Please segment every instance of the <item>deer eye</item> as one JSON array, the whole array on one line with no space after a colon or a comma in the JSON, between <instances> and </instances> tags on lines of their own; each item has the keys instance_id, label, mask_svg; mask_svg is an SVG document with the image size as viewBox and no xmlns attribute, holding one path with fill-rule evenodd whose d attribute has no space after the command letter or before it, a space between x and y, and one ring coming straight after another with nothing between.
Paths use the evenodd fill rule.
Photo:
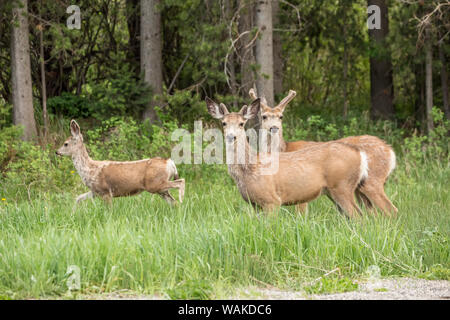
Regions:
<instances>
[{"instance_id":1,"label":"deer eye","mask_svg":"<svg viewBox=\"0 0 450 320\"><path fill-rule=\"evenodd\" d=\"M224 122L221 123L223 124L221 125L226 126L226 123Z\"/></svg>"},{"instance_id":2,"label":"deer eye","mask_svg":"<svg viewBox=\"0 0 450 320\"><path fill-rule=\"evenodd\" d=\"M267 120L267 116L264 115L262 118L263 120Z\"/></svg>"},{"instance_id":3,"label":"deer eye","mask_svg":"<svg viewBox=\"0 0 450 320\"><path fill-rule=\"evenodd\" d=\"M64 146L67 147L68 145L67 141L65 144L64 142Z\"/></svg>"},{"instance_id":4,"label":"deer eye","mask_svg":"<svg viewBox=\"0 0 450 320\"><path fill-rule=\"evenodd\" d=\"M242 127L244 126L244 123L241 123L239 124L241 128Z\"/></svg>"},{"instance_id":5,"label":"deer eye","mask_svg":"<svg viewBox=\"0 0 450 320\"><path fill-rule=\"evenodd\" d=\"M282 120L283 118L283 116L280 116L279 119Z\"/></svg>"}]
</instances>

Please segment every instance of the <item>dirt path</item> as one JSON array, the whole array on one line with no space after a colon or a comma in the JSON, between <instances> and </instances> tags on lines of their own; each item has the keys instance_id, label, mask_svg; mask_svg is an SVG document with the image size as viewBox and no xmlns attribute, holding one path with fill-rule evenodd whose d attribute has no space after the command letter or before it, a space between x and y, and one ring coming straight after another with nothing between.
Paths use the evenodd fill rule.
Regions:
<instances>
[{"instance_id":1,"label":"dirt path","mask_svg":"<svg viewBox=\"0 0 450 320\"><path fill-rule=\"evenodd\" d=\"M277 299L292 300L290 299L301 300L307 299L316 300L423 300L450 299L450 281L442 280L431 280L404 278L398 279L381 279L358 283L360 287L355 291L335 294L317 295L309 295L303 292L297 292L283 291L275 289L265 289L255 288L244 290L243 295L235 298L240 299Z\"/></svg>"},{"instance_id":2,"label":"dirt path","mask_svg":"<svg viewBox=\"0 0 450 320\"><path fill-rule=\"evenodd\" d=\"M355 291L335 294L313 295L309 295L302 291L285 291L275 288L263 288L253 287L241 290L229 297L219 297L219 299L229 299L240 300L244 299L257 300L362 300L443 300L450 299L450 281L442 280L430 280L406 278L399 278L397 279L382 279L362 281L358 282L359 288ZM153 295L141 295L131 291L123 290L113 293L89 295L82 294L71 298L78 299L111 300L154 300L167 299L167 296Z\"/></svg>"}]
</instances>

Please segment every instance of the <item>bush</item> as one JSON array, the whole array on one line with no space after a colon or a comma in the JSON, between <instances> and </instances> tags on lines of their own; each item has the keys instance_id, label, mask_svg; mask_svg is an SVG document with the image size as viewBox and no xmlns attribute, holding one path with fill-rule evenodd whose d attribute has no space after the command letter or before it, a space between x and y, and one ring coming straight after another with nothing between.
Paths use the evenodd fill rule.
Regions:
<instances>
[{"instance_id":1,"label":"bush","mask_svg":"<svg viewBox=\"0 0 450 320\"><path fill-rule=\"evenodd\" d=\"M6 125L11 123L12 121L12 105L7 103L1 98L0 99L0 129Z\"/></svg>"},{"instance_id":2,"label":"bush","mask_svg":"<svg viewBox=\"0 0 450 320\"><path fill-rule=\"evenodd\" d=\"M66 92L64 92L59 96L49 98L47 103L48 107L48 112L57 115L64 115L70 118L84 118L89 117L93 113L91 104L89 99L85 96L81 96Z\"/></svg>"},{"instance_id":3,"label":"bush","mask_svg":"<svg viewBox=\"0 0 450 320\"><path fill-rule=\"evenodd\" d=\"M50 113L72 118L87 118L91 117L100 120L108 119L112 116L119 116L132 115L137 116L141 114L151 99L152 94L150 88L143 82L135 79L134 73L130 70L126 64L120 68L112 71L111 78L106 79L99 83L91 84L86 84L83 88L81 95L65 92L61 96L53 97L48 99L48 109Z\"/></svg>"},{"instance_id":4,"label":"bush","mask_svg":"<svg viewBox=\"0 0 450 320\"><path fill-rule=\"evenodd\" d=\"M421 136L414 132L412 136L405 139L402 148L402 150L409 160L414 163L422 163L425 161L435 159L448 159L449 153L449 146L448 133L450 130L450 122L444 118L444 113L439 109L435 107L432 111L432 113L434 124L434 129L427 135Z\"/></svg>"},{"instance_id":5,"label":"bush","mask_svg":"<svg viewBox=\"0 0 450 320\"><path fill-rule=\"evenodd\" d=\"M16 196L32 189L42 190L43 186L48 191L57 189L60 190L69 186L74 186L78 178L74 170L69 158L57 160L53 149L48 147L44 148L29 142L22 141L20 137L22 133L22 128L13 126L0 130L0 167L2 178L1 188Z\"/></svg>"},{"instance_id":6,"label":"bush","mask_svg":"<svg viewBox=\"0 0 450 320\"><path fill-rule=\"evenodd\" d=\"M147 121L142 123L138 123L132 118L113 117L102 122L101 126L85 132L86 142L93 158L98 159L131 160L160 156L163 157L170 157L171 148L170 137L172 131L176 129L178 124L173 120L168 120L164 121L162 126L152 125ZM164 114L158 112L160 119L164 119Z\"/></svg>"}]
</instances>

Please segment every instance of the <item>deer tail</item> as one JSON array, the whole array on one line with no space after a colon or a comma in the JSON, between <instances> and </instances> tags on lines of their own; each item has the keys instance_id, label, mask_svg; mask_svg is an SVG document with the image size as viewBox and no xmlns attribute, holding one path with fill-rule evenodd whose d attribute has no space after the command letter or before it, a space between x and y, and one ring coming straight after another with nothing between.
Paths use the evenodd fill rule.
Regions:
<instances>
[{"instance_id":1,"label":"deer tail","mask_svg":"<svg viewBox=\"0 0 450 320\"><path fill-rule=\"evenodd\" d=\"M360 151L361 162L360 163L360 175L359 184L361 184L366 180L368 176L368 172L369 168L368 165L368 161L366 153L364 151Z\"/></svg>"},{"instance_id":2,"label":"deer tail","mask_svg":"<svg viewBox=\"0 0 450 320\"><path fill-rule=\"evenodd\" d=\"M172 177L176 180L177 180L179 179L179 175L175 164L173 160L168 158L167 167L169 173L169 177L172 178Z\"/></svg>"}]
</instances>

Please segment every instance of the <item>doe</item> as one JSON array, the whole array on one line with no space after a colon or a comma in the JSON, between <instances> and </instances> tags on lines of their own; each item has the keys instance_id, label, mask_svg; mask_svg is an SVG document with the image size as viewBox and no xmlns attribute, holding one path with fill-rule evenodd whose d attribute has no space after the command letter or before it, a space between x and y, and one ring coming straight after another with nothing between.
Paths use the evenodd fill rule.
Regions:
<instances>
[{"instance_id":1,"label":"doe","mask_svg":"<svg viewBox=\"0 0 450 320\"><path fill-rule=\"evenodd\" d=\"M138 194L144 191L160 195L166 201L170 204L176 203L176 201L169 192L169 189L179 189L179 203L183 201L185 186L185 180L179 178L175 163L170 159L158 158L160 157L135 161L128 161L124 162L114 161L97 161L90 158L85 147L79 126L75 120L72 120L70 124L71 135L56 152L57 155L62 155L71 156L75 167L83 182L90 190L90 191L77 197L76 202L99 196L109 203L113 197L129 196Z\"/></svg>"},{"instance_id":2,"label":"doe","mask_svg":"<svg viewBox=\"0 0 450 320\"><path fill-rule=\"evenodd\" d=\"M389 176L396 166L396 156L391 146L381 139L377 137L369 135L353 136L340 139L335 141L355 145L366 153L368 162L368 176L362 184L358 185L356 191L356 195L359 202L364 203L368 209L373 209L373 204L387 215L394 214L398 212L397 208L393 205L385 193L384 186ZM260 128L269 132L269 137L276 136L277 144L277 151L282 152L290 152L300 150L315 145L323 144L324 142L305 141L301 140L299 141L287 142L283 139L282 122L284 111L287 105L296 95L296 91L290 90L288 95L275 107L268 106L264 98L262 98L260 114L259 118L260 124ZM257 95L254 89L250 89L249 94L252 99L256 99ZM307 203L297 206L300 211L306 211ZM271 138L268 139L268 148L271 148Z\"/></svg>"}]
</instances>

